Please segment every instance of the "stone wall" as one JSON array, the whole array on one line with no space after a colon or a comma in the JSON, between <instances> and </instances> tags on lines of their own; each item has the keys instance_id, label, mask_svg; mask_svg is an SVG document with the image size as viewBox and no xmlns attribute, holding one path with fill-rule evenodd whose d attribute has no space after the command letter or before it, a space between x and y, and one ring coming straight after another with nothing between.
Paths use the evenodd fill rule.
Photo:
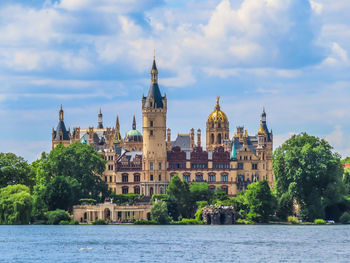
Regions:
<instances>
[{"instance_id":1,"label":"stone wall","mask_svg":"<svg viewBox=\"0 0 350 263\"><path fill-rule=\"evenodd\" d=\"M207 206L203 208L203 215L202 213L204 223L210 225L227 225L234 224L236 219L236 214L235 210L233 206L221 206L217 207L212 205L211 206Z\"/></svg>"}]
</instances>

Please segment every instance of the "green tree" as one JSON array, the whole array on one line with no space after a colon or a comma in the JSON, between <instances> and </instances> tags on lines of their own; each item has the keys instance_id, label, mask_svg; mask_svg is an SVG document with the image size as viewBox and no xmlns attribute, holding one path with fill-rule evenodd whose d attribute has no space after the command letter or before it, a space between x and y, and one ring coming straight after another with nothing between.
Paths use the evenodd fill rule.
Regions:
<instances>
[{"instance_id":1,"label":"green tree","mask_svg":"<svg viewBox=\"0 0 350 263\"><path fill-rule=\"evenodd\" d=\"M280 198L284 193L288 192L292 198L296 200L300 207L300 215L305 219L311 221L317 218L326 218L325 208L341 200L344 192L342 181L341 182L343 171L339 155L332 152L332 147L324 140L304 133L290 137L283 145L276 149L273 155L273 168L274 172L277 198Z\"/></svg>"},{"instance_id":2,"label":"green tree","mask_svg":"<svg viewBox=\"0 0 350 263\"><path fill-rule=\"evenodd\" d=\"M287 193L283 193L277 200L278 201L277 208L277 215L279 219L286 221L288 217L289 216L293 214L293 199L289 193L290 192L285 192Z\"/></svg>"},{"instance_id":3,"label":"green tree","mask_svg":"<svg viewBox=\"0 0 350 263\"><path fill-rule=\"evenodd\" d=\"M264 223L268 222L269 218L273 213L276 206L276 200L272 194L267 180L263 180L250 184L244 194L244 203L248 209L247 219L256 222L260 223Z\"/></svg>"},{"instance_id":4,"label":"green tree","mask_svg":"<svg viewBox=\"0 0 350 263\"><path fill-rule=\"evenodd\" d=\"M0 188L0 224L27 224L30 222L32 207L32 198L30 194L30 190L27 186L18 184L16 185L10 185L4 188Z\"/></svg>"},{"instance_id":5,"label":"green tree","mask_svg":"<svg viewBox=\"0 0 350 263\"><path fill-rule=\"evenodd\" d=\"M156 201L151 208L151 219L155 221L160 224L165 224L169 223L169 219L167 205L165 201L159 200L160 201Z\"/></svg>"},{"instance_id":6,"label":"green tree","mask_svg":"<svg viewBox=\"0 0 350 263\"><path fill-rule=\"evenodd\" d=\"M101 154L97 153L92 146L79 143L74 143L66 147L60 145L51 151L47 158L43 163L43 169L48 173L50 178L57 176L61 176L73 178L77 180L81 186L81 197L88 198L92 198L101 201L107 196L109 196L108 186L100 177L105 169L105 163L106 163Z\"/></svg>"},{"instance_id":7,"label":"green tree","mask_svg":"<svg viewBox=\"0 0 350 263\"><path fill-rule=\"evenodd\" d=\"M194 207L195 203L192 201L191 194L188 183L186 182L182 182L178 175L174 175L169 183L167 190L167 194L173 198L173 201L175 198L177 205L177 213L173 213L180 215L185 218L190 218L192 214L194 211ZM172 218L175 220L178 218Z\"/></svg>"},{"instance_id":8,"label":"green tree","mask_svg":"<svg viewBox=\"0 0 350 263\"><path fill-rule=\"evenodd\" d=\"M31 171L29 164L21 157L17 156L12 153L0 153L0 188L6 187L7 185L11 185L22 184L33 188L34 182L34 175Z\"/></svg>"},{"instance_id":9,"label":"green tree","mask_svg":"<svg viewBox=\"0 0 350 263\"><path fill-rule=\"evenodd\" d=\"M343 181L345 188L346 194L350 194L350 168L348 167L345 169L344 170Z\"/></svg>"},{"instance_id":10,"label":"green tree","mask_svg":"<svg viewBox=\"0 0 350 263\"><path fill-rule=\"evenodd\" d=\"M75 178L60 176L55 176L49 183L46 187L43 194L48 210L57 210L55 209L71 210L72 206L79 203L81 192L81 188L79 182Z\"/></svg>"},{"instance_id":11,"label":"green tree","mask_svg":"<svg viewBox=\"0 0 350 263\"><path fill-rule=\"evenodd\" d=\"M197 182L193 182L190 187L190 191L191 197L193 202L202 201L209 201L212 197L213 195L209 188L208 184L204 182L201 183Z\"/></svg>"}]
</instances>

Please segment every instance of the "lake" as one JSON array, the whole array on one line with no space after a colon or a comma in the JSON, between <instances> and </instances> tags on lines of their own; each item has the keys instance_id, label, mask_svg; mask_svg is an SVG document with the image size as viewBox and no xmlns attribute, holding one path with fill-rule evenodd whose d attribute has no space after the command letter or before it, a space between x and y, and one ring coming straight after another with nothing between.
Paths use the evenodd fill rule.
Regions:
<instances>
[{"instance_id":1,"label":"lake","mask_svg":"<svg viewBox=\"0 0 350 263\"><path fill-rule=\"evenodd\" d=\"M82 226L0 226L0 262L97 262L350 262L350 225L314 226L258 225L206 226L148 226L118 225L96 226L80 225Z\"/></svg>"}]
</instances>

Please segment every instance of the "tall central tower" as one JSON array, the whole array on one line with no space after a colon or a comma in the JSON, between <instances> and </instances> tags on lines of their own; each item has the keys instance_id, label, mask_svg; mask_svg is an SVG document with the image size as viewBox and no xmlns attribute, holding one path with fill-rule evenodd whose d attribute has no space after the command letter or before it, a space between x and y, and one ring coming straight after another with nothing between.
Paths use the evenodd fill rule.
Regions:
<instances>
[{"instance_id":1,"label":"tall central tower","mask_svg":"<svg viewBox=\"0 0 350 263\"><path fill-rule=\"evenodd\" d=\"M143 144L142 165L143 171L141 187L143 195L150 196L159 193L165 193L168 180L166 173L166 163L167 159L166 144L166 125L167 103L166 95L162 96L158 84L158 71L156 65L155 59L154 57L151 73L151 83L147 97L142 97L142 110L143 132Z\"/></svg>"}]
</instances>

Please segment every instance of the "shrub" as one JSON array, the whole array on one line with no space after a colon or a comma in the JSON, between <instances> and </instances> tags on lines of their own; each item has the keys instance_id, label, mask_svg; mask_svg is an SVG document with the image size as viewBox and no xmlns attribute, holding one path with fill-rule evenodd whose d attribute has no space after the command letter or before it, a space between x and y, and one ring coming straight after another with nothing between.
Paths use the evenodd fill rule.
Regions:
<instances>
[{"instance_id":1,"label":"shrub","mask_svg":"<svg viewBox=\"0 0 350 263\"><path fill-rule=\"evenodd\" d=\"M197 201L196 204L198 208L202 208L206 206L208 206L208 201Z\"/></svg>"},{"instance_id":2,"label":"shrub","mask_svg":"<svg viewBox=\"0 0 350 263\"><path fill-rule=\"evenodd\" d=\"M339 219L341 223L346 224L350 224L350 213L346 212L345 211Z\"/></svg>"},{"instance_id":3,"label":"shrub","mask_svg":"<svg viewBox=\"0 0 350 263\"><path fill-rule=\"evenodd\" d=\"M325 220L321 219L315 219L314 222L314 224L325 224L326 223Z\"/></svg>"},{"instance_id":4,"label":"shrub","mask_svg":"<svg viewBox=\"0 0 350 263\"><path fill-rule=\"evenodd\" d=\"M235 222L238 224L255 224L253 223L255 222L251 221L244 219L239 219Z\"/></svg>"},{"instance_id":5,"label":"shrub","mask_svg":"<svg viewBox=\"0 0 350 263\"><path fill-rule=\"evenodd\" d=\"M299 217L292 216L288 216L288 219L287 219L289 223L294 224L298 224L299 223L298 218Z\"/></svg>"},{"instance_id":6,"label":"shrub","mask_svg":"<svg viewBox=\"0 0 350 263\"><path fill-rule=\"evenodd\" d=\"M142 196L137 194L123 194L119 195L114 195L112 196L113 200L113 204L114 203L121 205L129 204L130 205L134 204L134 203L142 198Z\"/></svg>"},{"instance_id":7,"label":"shrub","mask_svg":"<svg viewBox=\"0 0 350 263\"><path fill-rule=\"evenodd\" d=\"M152 200L151 198L152 203L156 201L157 201L161 200L166 201L166 200L168 196L167 194L156 194L152 195Z\"/></svg>"},{"instance_id":8,"label":"shrub","mask_svg":"<svg viewBox=\"0 0 350 263\"><path fill-rule=\"evenodd\" d=\"M69 222L69 225L79 225L79 221L75 220L73 220Z\"/></svg>"},{"instance_id":9,"label":"shrub","mask_svg":"<svg viewBox=\"0 0 350 263\"><path fill-rule=\"evenodd\" d=\"M199 221L202 221L203 219L202 215L203 213L203 208L199 208L196 212L195 215L195 219Z\"/></svg>"},{"instance_id":10,"label":"shrub","mask_svg":"<svg viewBox=\"0 0 350 263\"><path fill-rule=\"evenodd\" d=\"M47 220L47 224L54 225L56 225L60 223L60 221L65 221L63 220L70 221L71 219L68 213L68 212L65 211L60 209L58 209L53 211L48 211L46 214Z\"/></svg>"},{"instance_id":11,"label":"shrub","mask_svg":"<svg viewBox=\"0 0 350 263\"><path fill-rule=\"evenodd\" d=\"M204 224L204 222L200 220L194 219L188 219L184 218L180 221L177 221L171 222L171 224L176 225L200 225Z\"/></svg>"},{"instance_id":12,"label":"shrub","mask_svg":"<svg viewBox=\"0 0 350 263\"><path fill-rule=\"evenodd\" d=\"M69 225L70 223L70 221L66 220L61 220L59 223L59 225Z\"/></svg>"},{"instance_id":13,"label":"shrub","mask_svg":"<svg viewBox=\"0 0 350 263\"><path fill-rule=\"evenodd\" d=\"M107 222L103 219L98 219L94 221L91 223L94 225L107 225Z\"/></svg>"},{"instance_id":14,"label":"shrub","mask_svg":"<svg viewBox=\"0 0 350 263\"><path fill-rule=\"evenodd\" d=\"M157 225L158 223L156 221L150 220L138 220L133 223L136 225Z\"/></svg>"}]
</instances>

